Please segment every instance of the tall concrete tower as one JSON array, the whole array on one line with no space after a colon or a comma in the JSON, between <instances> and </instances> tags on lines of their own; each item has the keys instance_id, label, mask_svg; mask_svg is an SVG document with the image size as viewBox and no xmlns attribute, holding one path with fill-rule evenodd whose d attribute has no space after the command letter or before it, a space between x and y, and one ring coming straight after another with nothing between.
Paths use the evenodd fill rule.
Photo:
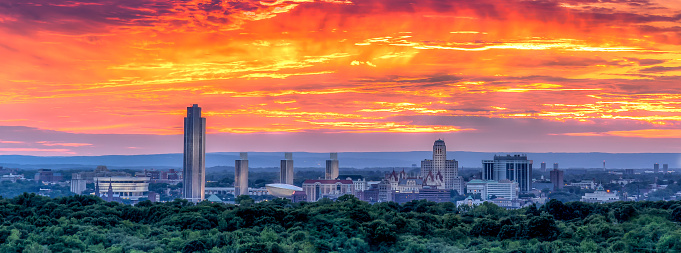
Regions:
<instances>
[{"instance_id":1,"label":"tall concrete tower","mask_svg":"<svg viewBox=\"0 0 681 253\"><path fill-rule=\"evenodd\" d=\"M663 173L667 174L668 172L669 174L668 164L663 164Z\"/></svg>"},{"instance_id":2,"label":"tall concrete tower","mask_svg":"<svg viewBox=\"0 0 681 253\"><path fill-rule=\"evenodd\" d=\"M281 160L280 181L280 183L293 185L293 178L294 170L293 166L292 153L290 152L286 152L285 155L285 160Z\"/></svg>"},{"instance_id":3,"label":"tall concrete tower","mask_svg":"<svg viewBox=\"0 0 681 253\"><path fill-rule=\"evenodd\" d=\"M235 181L234 185L235 189L235 197L241 195L249 195L248 188L248 156L246 152L242 152L240 155L240 160L235 160Z\"/></svg>"},{"instance_id":4,"label":"tall concrete tower","mask_svg":"<svg viewBox=\"0 0 681 253\"><path fill-rule=\"evenodd\" d=\"M339 164L338 157L337 153L330 153L330 160L326 160L326 168L325 179L334 179L338 178L339 172Z\"/></svg>"},{"instance_id":5,"label":"tall concrete tower","mask_svg":"<svg viewBox=\"0 0 681 253\"><path fill-rule=\"evenodd\" d=\"M196 104L187 108L187 117L184 118L184 149L183 172L183 194L184 198L192 202L199 202L204 200L205 184L205 141L206 119L201 116L201 108Z\"/></svg>"},{"instance_id":6,"label":"tall concrete tower","mask_svg":"<svg viewBox=\"0 0 681 253\"><path fill-rule=\"evenodd\" d=\"M660 164L656 163L654 165L654 172L655 174L659 173L659 165Z\"/></svg>"}]
</instances>

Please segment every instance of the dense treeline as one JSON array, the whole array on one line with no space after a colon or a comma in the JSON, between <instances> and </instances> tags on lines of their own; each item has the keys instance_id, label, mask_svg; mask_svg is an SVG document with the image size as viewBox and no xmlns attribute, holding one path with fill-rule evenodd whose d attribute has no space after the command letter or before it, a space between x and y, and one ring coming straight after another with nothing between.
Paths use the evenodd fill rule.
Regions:
<instances>
[{"instance_id":1,"label":"dense treeline","mask_svg":"<svg viewBox=\"0 0 681 253\"><path fill-rule=\"evenodd\" d=\"M209 203L194 205L183 200L161 203L142 202L135 206L105 202L97 197L80 195L52 199L31 194L24 194L11 199L0 199L0 215L2 222L0 229L0 252L623 252L670 252L681 251L681 202L620 202L600 205L577 202L564 203L553 200L540 208L532 207L515 210L506 210L492 204L486 204L472 208L468 207L456 208L454 204L414 201L401 205L391 202L371 205L347 194L336 201L324 200L314 203L291 203L287 200L279 199L254 204L246 198L240 198L240 206Z\"/></svg>"}]
</instances>

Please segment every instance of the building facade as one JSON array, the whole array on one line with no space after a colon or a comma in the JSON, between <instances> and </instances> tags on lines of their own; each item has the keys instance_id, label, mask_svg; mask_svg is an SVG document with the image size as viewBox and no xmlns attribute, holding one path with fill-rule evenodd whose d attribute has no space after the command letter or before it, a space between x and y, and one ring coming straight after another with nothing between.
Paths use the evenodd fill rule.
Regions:
<instances>
[{"instance_id":1,"label":"building facade","mask_svg":"<svg viewBox=\"0 0 681 253\"><path fill-rule=\"evenodd\" d=\"M587 193L586 192L584 196L582 196L581 201L585 202L594 203L607 203L619 201L620 199L618 196L617 192L612 192L604 190L603 187L599 186L595 192L591 193Z\"/></svg>"},{"instance_id":2,"label":"building facade","mask_svg":"<svg viewBox=\"0 0 681 253\"><path fill-rule=\"evenodd\" d=\"M292 185L293 183L293 178L294 172L292 154L293 153L287 152L285 154L285 160L281 160L280 167L280 183Z\"/></svg>"},{"instance_id":3,"label":"building facade","mask_svg":"<svg viewBox=\"0 0 681 253\"><path fill-rule=\"evenodd\" d=\"M146 177L98 177L94 179L98 187L95 188L105 189L109 190L99 192L99 196L108 201L112 201L114 198L127 199L134 201L139 201L140 198L148 198L150 178Z\"/></svg>"},{"instance_id":4,"label":"building facade","mask_svg":"<svg viewBox=\"0 0 681 253\"><path fill-rule=\"evenodd\" d=\"M355 195L354 186L352 180L337 180L318 179L314 180L304 180L302 187L305 193L308 202L315 202L322 198L337 199L337 198L346 194Z\"/></svg>"},{"instance_id":5,"label":"building facade","mask_svg":"<svg viewBox=\"0 0 681 253\"><path fill-rule=\"evenodd\" d=\"M513 181L507 180L496 181L488 180L473 180L467 183L467 193L472 194L480 194L482 200L487 200L495 198L502 198L510 200L518 199L519 195L519 188L518 183Z\"/></svg>"},{"instance_id":6,"label":"building facade","mask_svg":"<svg viewBox=\"0 0 681 253\"><path fill-rule=\"evenodd\" d=\"M338 157L337 153L330 153L330 160L326 160L326 162L325 179L334 180L338 178L339 174L339 164Z\"/></svg>"},{"instance_id":7,"label":"building facade","mask_svg":"<svg viewBox=\"0 0 681 253\"><path fill-rule=\"evenodd\" d=\"M420 177L425 179L430 174L437 175L439 172L443 177L443 189L456 190L461 194L463 191L463 179L458 174L458 161L454 160L447 160L445 141L439 139L434 142L433 149L433 158L424 160L421 163Z\"/></svg>"},{"instance_id":8,"label":"building facade","mask_svg":"<svg viewBox=\"0 0 681 253\"><path fill-rule=\"evenodd\" d=\"M494 160L483 160L482 163L483 167L482 176L482 180L491 180L495 181L510 180L518 183L521 192L528 192L532 190L532 160L528 160L526 155L512 155L501 156L495 155Z\"/></svg>"},{"instance_id":9,"label":"building facade","mask_svg":"<svg viewBox=\"0 0 681 253\"><path fill-rule=\"evenodd\" d=\"M235 197L243 194L247 195L249 194L248 187L248 169L249 171L248 162L248 158L247 153L243 152L240 155L240 160L235 160L235 181L234 185L235 189L235 194L234 192Z\"/></svg>"},{"instance_id":10,"label":"building facade","mask_svg":"<svg viewBox=\"0 0 681 253\"><path fill-rule=\"evenodd\" d=\"M70 188L70 191L76 194L82 194L86 189L86 180L78 173L73 173L72 176Z\"/></svg>"},{"instance_id":11,"label":"building facade","mask_svg":"<svg viewBox=\"0 0 681 253\"><path fill-rule=\"evenodd\" d=\"M553 191L563 189L564 185L564 171L558 169L554 167L554 168L550 173L550 179L553 184Z\"/></svg>"},{"instance_id":12,"label":"building facade","mask_svg":"<svg viewBox=\"0 0 681 253\"><path fill-rule=\"evenodd\" d=\"M205 159L206 119L201 116L201 108L196 104L187 108L187 117L184 118L184 150L183 173L183 192L184 198L192 202L199 202L204 199L205 183Z\"/></svg>"}]
</instances>

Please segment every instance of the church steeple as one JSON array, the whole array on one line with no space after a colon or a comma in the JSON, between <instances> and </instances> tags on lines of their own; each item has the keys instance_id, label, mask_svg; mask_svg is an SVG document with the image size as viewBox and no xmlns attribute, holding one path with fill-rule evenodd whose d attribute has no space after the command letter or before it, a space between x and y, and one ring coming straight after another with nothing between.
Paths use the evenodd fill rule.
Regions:
<instances>
[{"instance_id":1,"label":"church steeple","mask_svg":"<svg viewBox=\"0 0 681 253\"><path fill-rule=\"evenodd\" d=\"M95 188L95 196L99 196L98 197L100 196L100 191L98 179L96 179Z\"/></svg>"},{"instance_id":2,"label":"church steeple","mask_svg":"<svg viewBox=\"0 0 681 253\"><path fill-rule=\"evenodd\" d=\"M107 194L107 201L109 202L113 201L113 192L112 185L112 181L110 178L110 182Z\"/></svg>"}]
</instances>

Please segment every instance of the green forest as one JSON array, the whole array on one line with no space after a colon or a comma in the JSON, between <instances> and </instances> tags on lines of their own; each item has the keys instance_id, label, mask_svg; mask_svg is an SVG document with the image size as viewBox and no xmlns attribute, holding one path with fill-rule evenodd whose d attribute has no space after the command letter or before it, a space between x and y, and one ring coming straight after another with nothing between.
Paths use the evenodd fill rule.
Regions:
<instances>
[{"instance_id":1,"label":"green forest","mask_svg":"<svg viewBox=\"0 0 681 253\"><path fill-rule=\"evenodd\" d=\"M619 202L607 204L594 204L579 202L564 203L553 200L538 208L534 206L516 210L507 210L492 204L458 208L452 203L438 203L423 201L414 201L401 205L393 202L370 204L348 195L333 201L326 199L313 203L292 203L284 198L256 203L246 195L237 199L240 205L231 205L203 202L195 205L184 200L163 203L141 202L134 206L104 201L97 197L80 195L56 198L50 198L26 193L10 199L0 199L0 215L2 222L0 229L0 252L449 252L681 252L681 202L671 201L643 202Z\"/></svg>"}]
</instances>

